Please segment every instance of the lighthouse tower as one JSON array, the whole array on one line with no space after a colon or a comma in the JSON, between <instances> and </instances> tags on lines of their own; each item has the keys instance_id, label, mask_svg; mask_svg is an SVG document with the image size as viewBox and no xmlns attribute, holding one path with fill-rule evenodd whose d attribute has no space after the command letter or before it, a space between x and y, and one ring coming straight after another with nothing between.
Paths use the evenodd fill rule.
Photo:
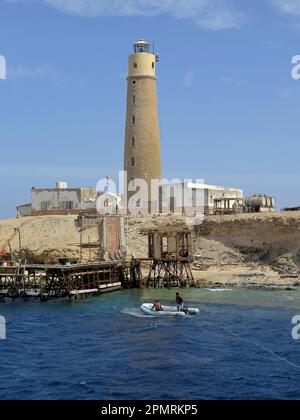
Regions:
<instances>
[{"instance_id":1,"label":"lighthouse tower","mask_svg":"<svg viewBox=\"0 0 300 420\"><path fill-rule=\"evenodd\" d=\"M129 56L127 104L124 166L127 173L128 184L131 180L142 179L148 183L149 198L148 202L151 202L151 180L156 179L161 180L161 174L160 139L157 102L156 78L156 64L159 60L158 56L150 52L150 45L142 39L134 44L134 54ZM129 192L128 198L133 194Z\"/></svg>"}]
</instances>

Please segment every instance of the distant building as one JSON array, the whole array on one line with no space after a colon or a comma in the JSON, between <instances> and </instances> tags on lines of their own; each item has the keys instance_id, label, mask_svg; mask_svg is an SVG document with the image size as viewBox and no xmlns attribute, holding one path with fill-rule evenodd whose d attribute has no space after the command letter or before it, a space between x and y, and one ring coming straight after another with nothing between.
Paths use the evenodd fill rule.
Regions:
<instances>
[{"instance_id":1,"label":"distant building","mask_svg":"<svg viewBox=\"0 0 300 420\"><path fill-rule=\"evenodd\" d=\"M32 208L31 204L25 204L23 205L17 206L17 217L27 217L32 215Z\"/></svg>"},{"instance_id":2,"label":"distant building","mask_svg":"<svg viewBox=\"0 0 300 420\"><path fill-rule=\"evenodd\" d=\"M96 190L92 188L68 188L67 184L63 182L56 182L56 188L38 189L33 187L31 191L31 197L32 199L31 204L22 205L17 207L17 215L20 217L46 215L58 215L79 214L81 210L96 209L96 202L98 194Z\"/></svg>"},{"instance_id":3,"label":"distant building","mask_svg":"<svg viewBox=\"0 0 300 420\"><path fill-rule=\"evenodd\" d=\"M193 211L196 206L200 206L205 214L210 214L214 212L215 200L227 199L227 205L233 209L235 205L243 200L243 190L241 189L221 187L214 185L202 184L189 182L184 184L167 184L162 187L161 192L161 213L181 213ZM188 198L186 196L184 201L183 199L183 194L187 194ZM182 193L182 200L180 196ZM184 209L182 204L182 203L184 203Z\"/></svg>"}]
</instances>

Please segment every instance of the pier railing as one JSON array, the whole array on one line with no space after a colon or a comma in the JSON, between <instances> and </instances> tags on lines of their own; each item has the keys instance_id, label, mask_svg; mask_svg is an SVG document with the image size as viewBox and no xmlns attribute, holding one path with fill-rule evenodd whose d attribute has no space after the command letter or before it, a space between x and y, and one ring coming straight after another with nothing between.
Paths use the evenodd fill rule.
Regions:
<instances>
[{"instance_id":1,"label":"pier railing","mask_svg":"<svg viewBox=\"0 0 300 420\"><path fill-rule=\"evenodd\" d=\"M110 291L118 290L122 288L130 288L139 287L140 281L140 265L137 260L128 261L94 262L65 265L58 264L52 265L27 265L19 263L17 266L7 267L0 267L0 299L4 300L7 298L16 299L21 298L25 300L32 298L38 298L44 301L55 298L77 298L89 295L95 295Z\"/></svg>"}]
</instances>

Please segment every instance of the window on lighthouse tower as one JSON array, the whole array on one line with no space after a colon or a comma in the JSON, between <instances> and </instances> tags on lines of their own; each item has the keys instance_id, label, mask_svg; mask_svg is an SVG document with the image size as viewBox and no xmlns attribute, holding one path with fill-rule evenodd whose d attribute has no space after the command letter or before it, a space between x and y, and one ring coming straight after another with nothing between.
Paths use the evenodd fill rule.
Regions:
<instances>
[{"instance_id":1,"label":"window on lighthouse tower","mask_svg":"<svg viewBox=\"0 0 300 420\"><path fill-rule=\"evenodd\" d=\"M136 121L136 119L134 115L132 118L132 124L135 125Z\"/></svg>"}]
</instances>

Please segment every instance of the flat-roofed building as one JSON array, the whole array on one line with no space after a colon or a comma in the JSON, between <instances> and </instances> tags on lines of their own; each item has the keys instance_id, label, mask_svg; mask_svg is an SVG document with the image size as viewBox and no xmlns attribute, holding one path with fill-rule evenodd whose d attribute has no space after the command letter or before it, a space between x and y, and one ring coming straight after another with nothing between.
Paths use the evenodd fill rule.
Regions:
<instances>
[{"instance_id":1,"label":"flat-roofed building","mask_svg":"<svg viewBox=\"0 0 300 420\"><path fill-rule=\"evenodd\" d=\"M224 203L223 205L231 206L233 210L235 205L240 205L243 199L243 189L230 188L200 183L187 182L183 183L166 184L161 187L160 198L160 213L176 213L180 214L193 212L196 208L206 214L211 214L214 212L215 200L219 200Z\"/></svg>"},{"instance_id":2,"label":"flat-roofed building","mask_svg":"<svg viewBox=\"0 0 300 420\"><path fill-rule=\"evenodd\" d=\"M17 215L20 217L46 215L58 215L79 214L81 210L92 210L96 209L96 202L98 194L95 188L69 188L66 182L57 182L55 188L37 188L33 187L31 191L31 204L22 205L17 207Z\"/></svg>"}]
</instances>

